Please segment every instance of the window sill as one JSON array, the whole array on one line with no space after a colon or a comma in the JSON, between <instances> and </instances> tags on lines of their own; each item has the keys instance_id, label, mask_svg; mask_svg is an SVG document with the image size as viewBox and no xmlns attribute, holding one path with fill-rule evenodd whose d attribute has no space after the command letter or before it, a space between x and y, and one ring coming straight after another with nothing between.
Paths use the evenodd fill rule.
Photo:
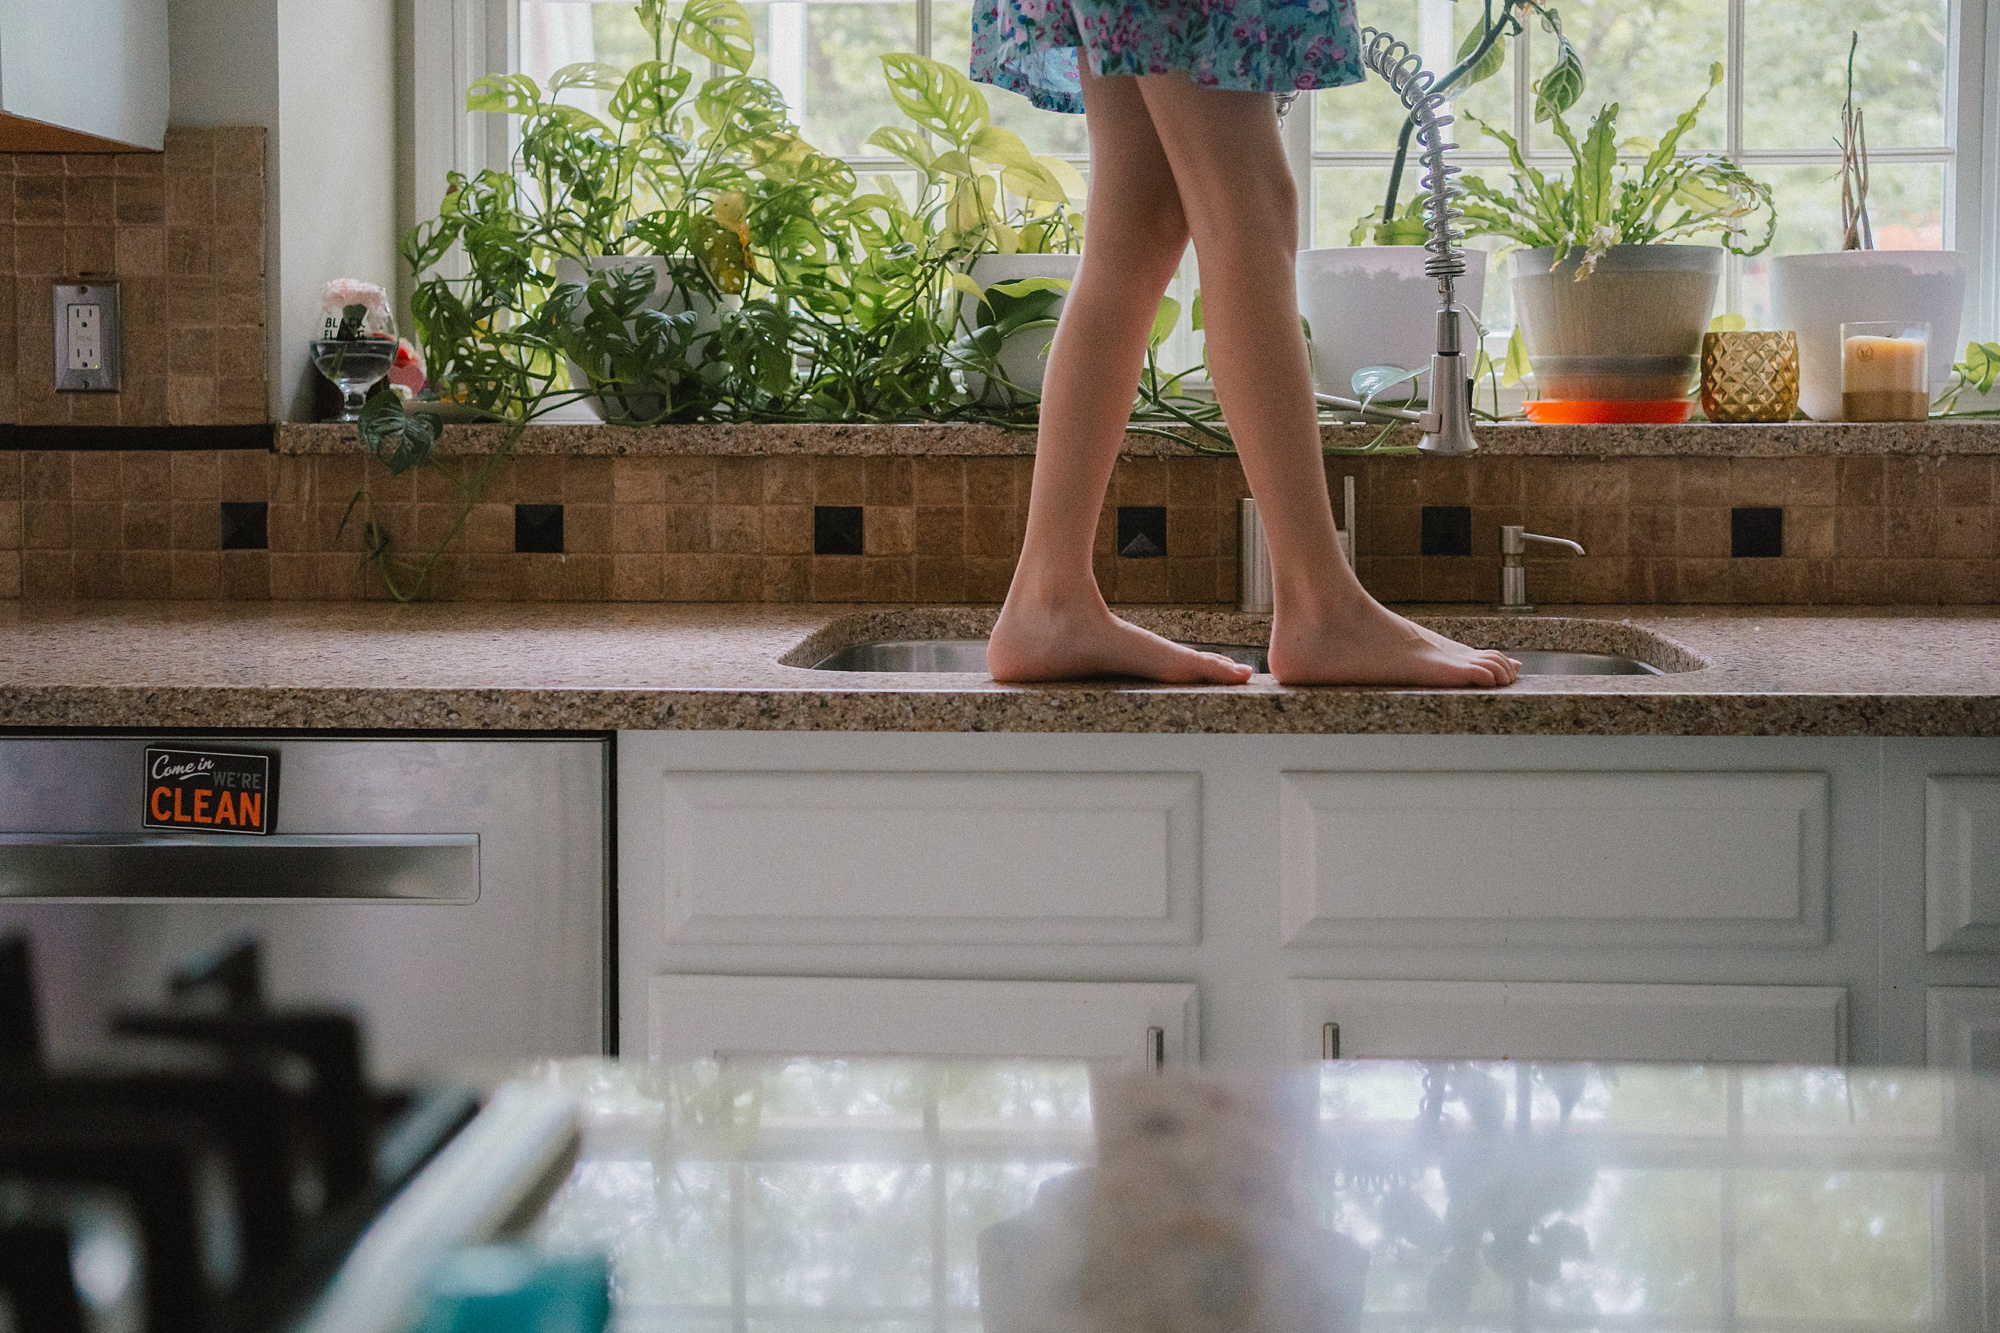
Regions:
<instances>
[{"instance_id":1,"label":"window sill","mask_svg":"<svg viewBox=\"0 0 2000 1333\"><path fill-rule=\"evenodd\" d=\"M1769 425L1706 424L1586 426L1486 425L1478 429L1483 455L1497 457L1752 457L2000 455L2000 420L1896 423L1822 423L1806 421ZM526 429L515 450L522 455L598 457L764 457L768 456L967 457L1031 456L1035 450L1035 432L972 424L713 424L673 426L535 425ZM339 424L284 424L276 427L275 452L284 455L342 455L362 448L353 427ZM441 452L469 457L489 453L505 435L505 427L452 425L443 432ZM1183 457L1194 451L1155 436L1133 434L1123 450L1126 457ZM1329 448L1362 449L1379 433L1372 427L1326 426L1321 440ZM1386 443L1406 446L1417 442L1414 430L1399 427Z\"/></svg>"}]
</instances>

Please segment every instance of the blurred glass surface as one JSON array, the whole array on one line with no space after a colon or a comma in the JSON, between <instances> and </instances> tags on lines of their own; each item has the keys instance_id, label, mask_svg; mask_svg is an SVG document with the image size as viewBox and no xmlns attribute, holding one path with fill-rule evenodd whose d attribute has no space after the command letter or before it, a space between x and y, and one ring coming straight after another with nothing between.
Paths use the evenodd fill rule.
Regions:
<instances>
[{"instance_id":1,"label":"blurred glass surface","mask_svg":"<svg viewBox=\"0 0 2000 1333\"><path fill-rule=\"evenodd\" d=\"M586 1062L549 1066L539 1076L571 1088L587 1106L585 1152L539 1226L543 1241L612 1254L618 1329L963 1331L1228 1329L1871 1330L1940 1333L1990 1328L1997 1306L1985 1275L2000 1199L1986 1182L2000 1164L2000 1083L1923 1071L1339 1061L1260 1079L1159 1079L1052 1063L799 1060L645 1066ZM1138 1316L1163 1299L1186 1319Z\"/></svg>"}]
</instances>

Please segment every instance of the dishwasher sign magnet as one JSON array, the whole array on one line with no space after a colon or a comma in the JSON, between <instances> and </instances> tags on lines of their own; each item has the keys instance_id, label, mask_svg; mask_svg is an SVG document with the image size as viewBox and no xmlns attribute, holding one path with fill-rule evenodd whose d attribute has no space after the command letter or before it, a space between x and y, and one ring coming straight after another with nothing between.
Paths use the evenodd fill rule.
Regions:
<instances>
[{"instance_id":1,"label":"dishwasher sign magnet","mask_svg":"<svg viewBox=\"0 0 2000 1333\"><path fill-rule=\"evenodd\" d=\"M149 747L144 751L145 769L143 828L193 832L268 835L274 825L277 771L273 755Z\"/></svg>"}]
</instances>

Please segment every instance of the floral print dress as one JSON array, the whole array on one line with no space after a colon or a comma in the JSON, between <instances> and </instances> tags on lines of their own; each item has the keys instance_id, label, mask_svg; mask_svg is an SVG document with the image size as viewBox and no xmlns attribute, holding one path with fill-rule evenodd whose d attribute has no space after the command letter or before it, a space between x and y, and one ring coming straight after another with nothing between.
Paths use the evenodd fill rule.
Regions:
<instances>
[{"instance_id":1,"label":"floral print dress","mask_svg":"<svg viewBox=\"0 0 2000 1333\"><path fill-rule=\"evenodd\" d=\"M972 78L1023 94L1044 110L1083 112L1077 62L1085 57L1097 75L1135 75L1185 71L1201 86L1284 94L1356 83L1364 77L1354 0L975 0L970 61Z\"/></svg>"}]
</instances>

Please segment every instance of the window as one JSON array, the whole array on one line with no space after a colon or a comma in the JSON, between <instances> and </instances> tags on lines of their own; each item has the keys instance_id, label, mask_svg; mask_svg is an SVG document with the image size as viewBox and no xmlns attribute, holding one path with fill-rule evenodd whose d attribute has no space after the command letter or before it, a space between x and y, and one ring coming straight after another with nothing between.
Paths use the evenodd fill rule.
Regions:
<instances>
[{"instance_id":1,"label":"window","mask_svg":"<svg viewBox=\"0 0 2000 1333\"><path fill-rule=\"evenodd\" d=\"M907 123L888 96L878 56L889 51L915 51L963 68L968 60L972 0L745 0L756 28L757 57L752 72L781 87L806 138L824 150L842 155L863 172L889 170L901 163L864 142L877 126ZM575 60L601 60L624 66L650 55L650 45L628 0L519 0L519 69L539 79ZM1081 117L1042 113L1011 92L983 85L995 121L1018 132L1035 151L1062 155L1082 164L1085 150Z\"/></svg>"},{"instance_id":2,"label":"window","mask_svg":"<svg viewBox=\"0 0 2000 1333\"><path fill-rule=\"evenodd\" d=\"M1871 213L1883 248L1955 248L1981 258L2000 240L2000 173L1988 166L1992 94L1984 5L1965 0L1561 0L1564 28L1582 55L1589 82L1574 120L1610 99L1622 103L1621 131L1655 138L1703 87L1711 62L1725 65L1726 81L1711 97L1690 148L1728 153L1774 186L1780 210L1775 254L1829 248L1838 237L1837 133L1849 32L1861 33L1855 85L1867 114L1873 165ZM761 73L786 90L809 140L845 156L866 176L898 165L864 143L873 127L899 121L881 81L878 55L908 49L964 65L972 0L751 0ZM493 150L479 125L438 128L451 111L434 90L463 87L467 73L505 63L540 77L576 59L635 60L643 38L627 0L448 0L456 19L445 25L418 7L418 200L436 195L427 162L465 163ZM1364 86L1321 92L1301 101L1286 127L1303 189L1304 244L1344 246L1357 219L1382 202L1401 113L1384 86L1372 79ZM1518 135L1537 164L1559 167L1566 159L1547 127L1533 124L1531 85L1547 67L1553 42L1535 25L1511 42L1503 72L1469 91L1456 106L1457 161L1470 172L1500 172L1505 158L1465 120L1466 112ZM1362 19L1411 40L1432 67L1444 66L1481 9L1477 0L1361 0ZM986 88L996 121L1020 132L1033 148L1085 163L1082 118L1038 112L1017 95ZM1767 257L1730 261L1723 302L1755 320L1767 313ZM2000 310L1991 263L1977 278L1967 314L1974 330L1989 336ZM1490 279L1485 314L1491 328L1512 325L1506 283ZM1419 172L1411 169L1401 197L1410 198Z\"/></svg>"},{"instance_id":3,"label":"window","mask_svg":"<svg viewBox=\"0 0 2000 1333\"><path fill-rule=\"evenodd\" d=\"M1727 154L1774 187L1780 216L1776 242L1766 256L1730 260L1722 302L1756 321L1768 315L1768 256L1837 248L1840 230L1837 140L1850 32L1861 34L1855 69L1856 97L1866 111L1872 166L1870 209L1879 248L1980 250L1977 160L1961 151L1979 140L1960 129L1961 63L1978 79L1983 15L1958 0L1560 0L1564 31L1581 55L1589 83L1569 118L1578 130L1602 102L1621 103L1620 133L1657 139L1693 103L1715 62L1726 70L1686 147ZM1359 217L1383 204L1401 110L1384 85L1372 79L1367 86L1316 93L1310 156L1316 244L1342 245ZM1548 126L1534 124L1532 86L1550 64L1554 41L1535 23L1511 42L1505 69L1458 100L1451 136L1461 147L1454 160L1470 174L1506 175L1505 154L1468 120L1475 117L1516 136L1537 166L1561 170L1570 159ZM1431 68L1442 68L1481 15L1478 0L1363 0L1363 19L1408 39ZM1505 284L1489 280L1485 315L1492 326L1512 325ZM1974 300L1981 326L1991 321L1991 305ZM1407 171L1401 199L1412 197L1417 171Z\"/></svg>"}]
</instances>

